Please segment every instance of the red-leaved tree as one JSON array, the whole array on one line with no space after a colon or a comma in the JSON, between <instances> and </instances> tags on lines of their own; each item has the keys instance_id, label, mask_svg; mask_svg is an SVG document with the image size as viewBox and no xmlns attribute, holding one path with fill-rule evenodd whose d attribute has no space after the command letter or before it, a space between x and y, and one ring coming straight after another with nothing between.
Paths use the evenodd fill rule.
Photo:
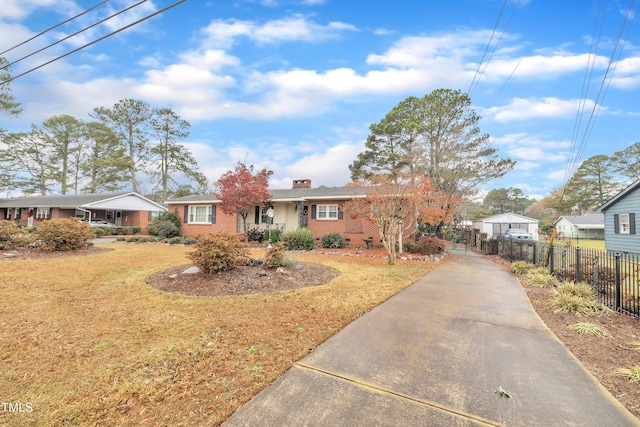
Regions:
<instances>
[{"instance_id":1,"label":"red-leaved tree","mask_svg":"<svg viewBox=\"0 0 640 427\"><path fill-rule=\"evenodd\" d=\"M260 171L254 171L254 165L248 167L239 161L234 171L228 171L217 181L216 185L219 190L213 194L220 200L220 207L224 213L230 215L237 214L242 218L243 224L243 229L246 234L247 228L247 217L254 205L263 205L271 201L271 194L268 189L268 181L273 172L265 168Z\"/></svg>"},{"instance_id":2,"label":"red-leaved tree","mask_svg":"<svg viewBox=\"0 0 640 427\"><path fill-rule=\"evenodd\" d=\"M451 223L457 201L440 191L435 190L429 178L422 176L417 176L410 179L402 180L398 177L380 176L373 176L367 182L368 191L365 198L354 198L350 204L350 208L359 214L368 219L378 228L381 241L388 254L388 264L392 265L396 264L396 250L395 245L401 233L414 230L419 222L433 223Z\"/></svg>"}]
</instances>

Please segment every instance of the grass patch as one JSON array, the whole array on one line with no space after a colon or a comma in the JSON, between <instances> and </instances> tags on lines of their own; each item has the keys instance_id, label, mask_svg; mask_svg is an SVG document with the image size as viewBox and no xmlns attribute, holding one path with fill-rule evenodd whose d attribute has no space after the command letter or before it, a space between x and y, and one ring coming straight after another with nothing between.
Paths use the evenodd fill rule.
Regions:
<instances>
[{"instance_id":1,"label":"grass patch","mask_svg":"<svg viewBox=\"0 0 640 427\"><path fill-rule=\"evenodd\" d=\"M52 425L217 425L324 341L349 323L428 273L437 264L404 262L389 267L384 259L305 254L295 254L300 262L316 262L336 268L341 275L326 284L285 293L217 298L193 297L162 292L147 286L146 278L160 271L190 263L185 254L193 248L179 246L102 243L95 246L116 249L93 255L31 260L5 260L0 273L0 342L6 343L0 347L0 390L8 391L3 399L13 402L31 402L34 410L31 414L5 413L2 422L12 426Z\"/></svg>"},{"instance_id":2,"label":"grass patch","mask_svg":"<svg viewBox=\"0 0 640 427\"><path fill-rule=\"evenodd\" d=\"M580 322L569 326L569 330L570 329L577 332L581 334L593 336L598 337L604 337L608 335L608 332L603 328L595 324L591 323L584 322Z\"/></svg>"},{"instance_id":3,"label":"grass patch","mask_svg":"<svg viewBox=\"0 0 640 427\"><path fill-rule=\"evenodd\" d=\"M640 382L640 366L635 366L631 368L620 368L615 371L616 375L625 378L630 381L633 382Z\"/></svg>"},{"instance_id":4,"label":"grass patch","mask_svg":"<svg viewBox=\"0 0 640 427\"><path fill-rule=\"evenodd\" d=\"M630 342L632 343L628 343L631 347L634 350L640 352L640 342Z\"/></svg>"}]
</instances>

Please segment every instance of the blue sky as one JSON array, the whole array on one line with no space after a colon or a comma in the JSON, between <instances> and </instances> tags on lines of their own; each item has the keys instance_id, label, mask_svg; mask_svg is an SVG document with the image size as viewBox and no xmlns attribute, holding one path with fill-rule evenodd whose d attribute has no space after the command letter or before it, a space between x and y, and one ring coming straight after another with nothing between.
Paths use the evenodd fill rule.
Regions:
<instances>
[{"instance_id":1,"label":"blue sky","mask_svg":"<svg viewBox=\"0 0 640 427\"><path fill-rule=\"evenodd\" d=\"M575 0L555 1L452 0L448 1L400 0L260 0L204 1L188 0L158 16L15 80L12 90L25 109L18 119L0 115L0 127L22 131L54 115L69 114L85 120L95 106L109 107L122 98L140 99L155 107L169 107L191 123L190 136L183 143L195 153L201 167L212 183L240 160L273 170L271 188L289 188L293 179L311 178L313 186L342 186L350 180L348 166L363 149L370 124L380 121L397 103L409 96L422 96L438 88L459 89L470 94L474 110L483 117L479 128L490 135L501 156L517 160L517 167L501 179L489 183L485 188L516 187L539 199L564 182L569 161L622 150L637 141L640 86L640 23L634 22L636 10L628 11L630 1ZM100 2L96 0L3 0L0 10L0 52ZM171 4L173 0L150 0L107 22L16 64L11 70L15 76ZM86 15L3 55L11 62L130 5L133 1L111 0ZM484 71L470 87L480 63ZM599 34L598 45L592 44L594 34Z\"/></svg>"}]
</instances>

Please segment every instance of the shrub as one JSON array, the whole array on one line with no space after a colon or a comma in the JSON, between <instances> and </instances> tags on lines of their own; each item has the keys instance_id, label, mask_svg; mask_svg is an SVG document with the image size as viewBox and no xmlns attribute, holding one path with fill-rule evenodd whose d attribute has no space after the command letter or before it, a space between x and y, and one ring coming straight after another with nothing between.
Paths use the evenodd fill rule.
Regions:
<instances>
[{"instance_id":1,"label":"shrub","mask_svg":"<svg viewBox=\"0 0 640 427\"><path fill-rule=\"evenodd\" d=\"M597 314L605 312L611 312L608 308L593 299L595 294L593 288L589 285L584 283L564 282L554 291L554 295L551 302L551 306L555 313L574 313L578 315L586 315Z\"/></svg>"},{"instance_id":2,"label":"shrub","mask_svg":"<svg viewBox=\"0 0 640 427\"><path fill-rule=\"evenodd\" d=\"M157 239L154 237L140 237L138 241L140 243L153 243L157 242Z\"/></svg>"},{"instance_id":3,"label":"shrub","mask_svg":"<svg viewBox=\"0 0 640 427\"><path fill-rule=\"evenodd\" d=\"M324 234L321 238L321 243L323 248L344 248L344 239L340 233L334 232Z\"/></svg>"},{"instance_id":4,"label":"shrub","mask_svg":"<svg viewBox=\"0 0 640 427\"><path fill-rule=\"evenodd\" d=\"M569 328L570 329L584 335L588 335L598 337L604 337L608 335L608 332L604 328L592 323L581 322L570 325Z\"/></svg>"},{"instance_id":5,"label":"shrub","mask_svg":"<svg viewBox=\"0 0 640 427\"><path fill-rule=\"evenodd\" d=\"M284 266L288 264L285 258L285 247L284 242L279 242L274 244L271 248L267 249L266 253L263 259L263 264L268 268L275 268Z\"/></svg>"},{"instance_id":6,"label":"shrub","mask_svg":"<svg viewBox=\"0 0 640 427\"><path fill-rule=\"evenodd\" d=\"M93 230L96 236L97 237L101 237L105 235L106 233L104 229L99 227L95 227Z\"/></svg>"},{"instance_id":7,"label":"shrub","mask_svg":"<svg viewBox=\"0 0 640 427\"><path fill-rule=\"evenodd\" d=\"M315 246L315 237L309 228L303 227L295 230L289 231L285 233L282 238L286 250L313 250Z\"/></svg>"},{"instance_id":8,"label":"shrub","mask_svg":"<svg viewBox=\"0 0 640 427\"><path fill-rule=\"evenodd\" d=\"M280 229L274 228L269 229L271 230L265 230L263 239L264 241L268 241L270 239L272 243L276 243L282 240L281 235Z\"/></svg>"},{"instance_id":9,"label":"shrub","mask_svg":"<svg viewBox=\"0 0 640 427\"><path fill-rule=\"evenodd\" d=\"M167 242L171 245L182 244L183 242L183 238L179 236L176 236L169 238Z\"/></svg>"},{"instance_id":10,"label":"shrub","mask_svg":"<svg viewBox=\"0 0 640 427\"><path fill-rule=\"evenodd\" d=\"M132 235L133 234L140 234L142 230L143 229L139 226L133 226L131 227L130 227Z\"/></svg>"},{"instance_id":11,"label":"shrub","mask_svg":"<svg viewBox=\"0 0 640 427\"><path fill-rule=\"evenodd\" d=\"M170 220L155 220L149 225L148 230L149 234L154 235L162 239L172 238L179 234L179 228Z\"/></svg>"},{"instance_id":12,"label":"shrub","mask_svg":"<svg viewBox=\"0 0 640 427\"><path fill-rule=\"evenodd\" d=\"M186 237L184 238L183 239L183 244L186 245L193 245L197 243L199 241L195 238L191 237Z\"/></svg>"},{"instance_id":13,"label":"shrub","mask_svg":"<svg viewBox=\"0 0 640 427\"><path fill-rule=\"evenodd\" d=\"M11 249L23 246L28 243L28 238L24 235L23 230L18 227L13 221L8 221L4 220L0 222L0 250Z\"/></svg>"},{"instance_id":14,"label":"shrub","mask_svg":"<svg viewBox=\"0 0 640 427\"><path fill-rule=\"evenodd\" d=\"M46 251L62 251L75 250L87 247L91 245L90 240L95 237L94 232L87 223L78 223L74 218L57 219L44 221L38 228L37 233L37 238L43 243L38 249Z\"/></svg>"},{"instance_id":15,"label":"shrub","mask_svg":"<svg viewBox=\"0 0 640 427\"><path fill-rule=\"evenodd\" d=\"M552 288L559 286L559 282L557 278L553 275L549 274L547 270L541 269L532 269L524 276L523 280L526 285L531 287Z\"/></svg>"},{"instance_id":16,"label":"shrub","mask_svg":"<svg viewBox=\"0 0 640 427\"><path fill-rule=\"evenodd\" d=\"M253 228L248 230L246 234L247 236L247 240L251 242L257 242L261 243L263 241L264 237L264 231L260 229L256 228Z\"/></svg>"},{"instance_id":17,"label":"shrub","mask_svg":"<svg viewBox=\"0 0 640 427\"><path fill-rule=\"evenodd\" d=\"M177 213L178 212L173 212L165 211L163 212L159 212L157 216L152 222L157 221L169 221L171 222L179 229L181 225L180 218Z\"/></svg>"},{"instance_id":18,"label":"shrub","mask_svg":"<svg viewBox=\"0 0 640 427\"><path fill-rule=\"evenodd\" d=\"M511 264L510 269L511 273L518 275L520 275L525 274L531 270L535 267L533 264L528 263L525 261L516 261Z\"/></svg>"},{"instance_id":19,"label":"shrub","mask_svg":"<svg viewBox=\"0 0 640 427\"><path fill-rule=\"evenodd\" d=\"M131 243L136 242L140 242L140 237L134 236L135 237L131 237L127 239L126 238L126 242Z\"/></svg>"},{"instance_id":20,"label":"shrub","mask_svg":"<svg viewBox=\"0 0 640 427\"><path fill-rule=\"evenodd\" d=\"M421 236L418 240L414 241L409 241L405 244L405 248L408 252L413 253L417 253L423 255L430 255L442 252L444 251L446 244L445 240L440 239L435 236Z\"/></svg>"},{"instance_id":21,"label":"shrub","mask_svg":"<svg viewBox=\"0 0 640 427\"><path fill-rule=\"evenodd\" d=\"M195 245L194 251L187 254L188 258L203 271L209 274L230 270L239 265L245 264L250 260L250 255L249 251L236 234L223 231L215 234L206 234L198 236L198 241Z\"/></svg>"}]
</instances>

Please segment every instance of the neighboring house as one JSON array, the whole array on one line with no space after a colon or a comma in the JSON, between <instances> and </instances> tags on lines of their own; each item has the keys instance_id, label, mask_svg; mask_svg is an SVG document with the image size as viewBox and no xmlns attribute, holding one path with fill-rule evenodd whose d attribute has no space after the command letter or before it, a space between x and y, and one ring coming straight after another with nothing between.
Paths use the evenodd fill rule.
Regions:
<instances>
[{"instance_id":1,"label":"neighboring house","mask_svg":"<svg viewBox=\"0 0 640 427\"><path fill-rule=\"evenodd\" d=\"M51 219L72 217L81 218L94 218L101 219L119 226L139 226L145 230L149 222L159 211L167 211L164 206L133 192L119 193L84 194L33 196L0 200L0 219L11 220L27 226L36 226L46 219Z\"/></svg>"},{"instance_id":2,"label":"neighboring house","mask_svg":"<svg viewBox=\"0 0 640 427\"><path fill-rule=\"evenodd\" d=\"M523 229L533 234L535 240L538 240L538 220L517 214L511 213L504 213L478 220L473 221L473 228L480 230L481 233L486 233L488 238L497 237L509 229L514 228Z\"/></svg>"},{"instance_id":3,"label":"neighboring house","mask_svg":"<svg viewBox=\"0 0 640 427\"><path fill-rule=\"evenodd\" d=\"M558 238L571 239L604 239L604 215L599 213L597 214L586 214L579 216L561 216L553 224L556 230Z\"/></svg>"},{"instance_id":4,"label":"neighboring house","mask_svg":"<svg viewBox=\"0 0 640 427\"><path fill-rule=\"evenodd\" d=\"M368 191L366 187L327 187L311 188L311 180L294 180L292 189L271 189L272 200L269 206L253 206L247 219L247 229L258 228L265 231L270 227L277 228L284 232L307 226L317 239L329 232L337 232L350 241L350 246L365 246L364 240L373 237L374 244L379 243L379 233L374 224L350 211L348 205L353 198L365 197ZM193 195L167 201L169 211L178 213L182 219L181 234L194 237L203 233L214 233L220 231L244 232L240 215L228 215L223 213L215 196L211 195ZM269 224L267 213L269 207L274 209L273 223Z\"/></svg>"},{"instance_id":5,"label":"neighboring house","mask_svg":"<svg viewBox=\"0 0 640 427\"><path fill-rule=\"evenodd\" d=\"M636 213L640 212L640 180L638 180L599 207L596 211L604 215L604 229L605 247L607 251L640 254L640 235L636 234L638 226Z\"/></svg>"}]
</instances>

